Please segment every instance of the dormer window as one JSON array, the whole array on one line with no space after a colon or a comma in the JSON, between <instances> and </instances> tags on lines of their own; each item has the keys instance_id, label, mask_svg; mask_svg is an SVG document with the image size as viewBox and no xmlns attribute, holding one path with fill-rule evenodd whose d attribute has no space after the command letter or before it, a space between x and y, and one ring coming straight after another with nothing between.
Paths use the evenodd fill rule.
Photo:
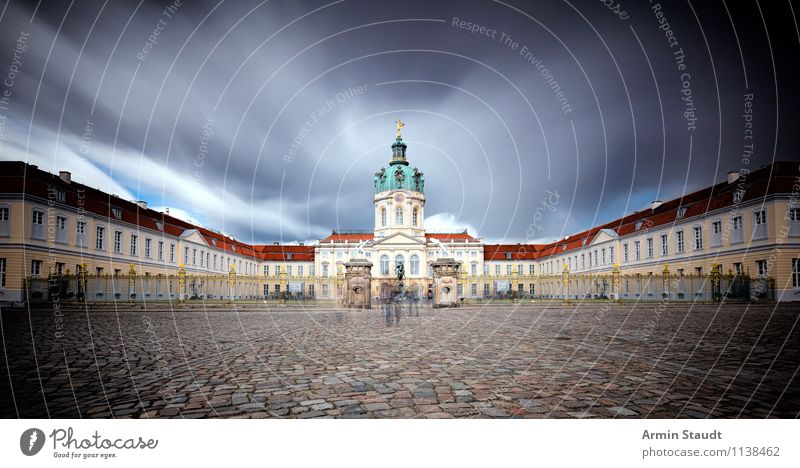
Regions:
<instances>
[{"instance_id":1,"label":"dormer window","mask_svg":"<svg viewBox=\"0 0 800 468\"><path fill-rule=\"evenodd\" d=\"M688 208L684 206L682 206L678 208L677 213L677 217L678 219L682 219L685 215L687 211Z\"/></svg>"},{"instance_id":2,"label":"dormer window","mask_svg":"<svg viewBox=\"0 0 800 468\"><path fill-rule=\"evenodd\" d=\"M236 252L236 245L232 245L231 247L232 251Z\"/></svg>"},{"instance_id":3,"label":"dormer window","mask_svg":"<svg viewBox=\"0 0 800 468\"><path fill-rule=\"evenodd\" d=\"M643 224L643 222L641 221L637 221L635 224L635 230L640 230L640 229Z\"/></svg>"},{"instance_id":4,"label":"dormer window","mask_svg":"<svg viewBox=\"0 0 800 468\"><path fill-rule=\"evenodd\" d=\"M157 221L155 224L156 224L156 226L159 231L163 231L163 223Z\"/></svg>"},{"instance_id":5,"label":"dormer window","mask_svg":"<svg viewBox=\"0 0 800 468\"><path fill-rule=\"evenodd\" d=\"M512 258L512 252L506 252L505 255L506 260L511 260Z\"/></svg>"},{"instance_id":6,"label":"dormer window","mask_svg":"<svg viewBox=\"0 0 800 468\"><path fill-rule=\"evenodd\" d=\"M588 237L584 237L582 240L582 245L586 245L586 243L588 239Z\"/></svg>"},{"instance_id":7,"label":"dormer window","mask_svg":"<svg viewBox=\"0 0 800 468\"><path fill-rule=\"evenodd\" d=\"M566 243L565 245L564 243L562 246L562 251L565 251L567 247Z\"/></svg>"},{"instance_id":8,"label":"dormer window","mask_svg":"<svg viewBox=\"0 0 800 468\"><path fill-rule=\"evenodd\" d=\"M111 211L113 216L117 219L121 219L122 210L118 207L112 207Z\"/></svg>"}]
</instances>

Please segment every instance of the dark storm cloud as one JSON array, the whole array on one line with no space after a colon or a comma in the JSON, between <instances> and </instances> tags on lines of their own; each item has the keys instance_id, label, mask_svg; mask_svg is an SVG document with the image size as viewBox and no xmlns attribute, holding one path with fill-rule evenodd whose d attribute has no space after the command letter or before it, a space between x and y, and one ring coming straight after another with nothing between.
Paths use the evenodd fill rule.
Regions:
<instances>
[{"instance_id":1,"label":"dark storm cloud","mask_svg":"<svg viewBox=\"0 0 800 468\"><path fill-rule=\"evenodd\" d=\"M728 170L742 167L744 93L754 93L756 149L750 169L775 159L796 159L795 75L790 66L798 44L789 8L763 5L725 6L668 2L662 3L663 23L648 3L626 2L617 13L600 2L335 2L274 1L260 3L126 2L39 5L10 2L0 20L1 64L13 64L15 46L22 31L30 36L11 90L0 158L31 160L50 170L70 169L85 183L189 213L209 225L256 242L320 237L329 228L371 228L372 173L387 162L395 118L404 120L409 159L426 174L427 214L438 227L470 226L487 239L520 241L549 240L643 207L650 199L669 199L720 180ZM536 224L533 219L541 200L558 192L558 203ZM454 17L479 26L476 32L454 25ZM684 115L688 102L698 120L692 125Z\"/></svg>"}]
</instances>

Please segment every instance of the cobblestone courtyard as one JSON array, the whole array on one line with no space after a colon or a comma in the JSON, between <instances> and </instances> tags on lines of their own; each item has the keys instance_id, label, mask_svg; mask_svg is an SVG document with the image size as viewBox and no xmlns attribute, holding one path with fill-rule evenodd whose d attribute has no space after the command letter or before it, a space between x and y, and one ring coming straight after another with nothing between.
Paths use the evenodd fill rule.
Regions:
<instances>
[{"instance_id":1,"label":"cobblestone courtyard","mask_svg":"<svg viewBox=\"0 0 800 468\"><path fill-rule=\"evenodd\" d=\"M797 417L800 410L798 383L800 339L797 305L748 305L566 304L557 303L474 307L446 310L421 309L390 316L381 310L341 310L321 308L247 306L171 310L167 307L63 312L63 317L50 310L3 310L0 397L3 417L186 417L435 417L603 418L618 417L755 417Z\"/></svg>"}]
</instances>

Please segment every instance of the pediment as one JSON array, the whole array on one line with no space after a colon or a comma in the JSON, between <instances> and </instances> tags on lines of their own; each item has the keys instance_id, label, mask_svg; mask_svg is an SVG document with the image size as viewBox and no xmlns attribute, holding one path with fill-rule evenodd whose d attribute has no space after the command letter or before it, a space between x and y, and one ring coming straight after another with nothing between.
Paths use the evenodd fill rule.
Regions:
<instances>
[{"instance_id":1,"label":"pediment","mask_svg":"<svg viewBox=\"0 0 800 468\"><path fill-rule=\"evenodd\" d=\"M421 246L425 245L425 237L414 237L404 233L400 232L399 233L395 233L385 237L375 238L372 244L373 248L377 247L394 246Z\"/></svg>"},{"instance_id":2,"label":"pediment","mask_svg":"<svg viewBox=\"0 0 800 468\"><path fill-rule=\"evenodd\" d=\"M611 229L601 229L594 238L591 243L593 245L610 241L617 239L618 237L617 233Z\"/></svg>"},{"instance_id":3,"label":"pediment","mask_svg":"<svg viewBox=\"0 0 800 468\"><path fill-rule=\"evenodd\" d=\"M187 229L180 235L181 239L191 242L206 245L208 245L204 237L200 234L198 230L194 229Z\"/></svg>"}]
</instances>

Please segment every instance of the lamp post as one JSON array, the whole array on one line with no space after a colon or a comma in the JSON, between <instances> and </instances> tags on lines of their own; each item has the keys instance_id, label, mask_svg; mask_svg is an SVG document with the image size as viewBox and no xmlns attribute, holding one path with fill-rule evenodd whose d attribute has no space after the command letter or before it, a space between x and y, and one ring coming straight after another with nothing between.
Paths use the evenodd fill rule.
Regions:
<instances>
[{"instance_id":1,"label":"lamp post","mask_svg":"<svg viewBox=\"0 0 800 468\"><path fill-rule=\"evenodd\" d=\"M562 274L562 294L565 302L568 302L568 294L569 274L569 270L566 261L563 265Z\"/></svg>"},{"instance_id":2,"label":"lamp post","mask_svg":"<svg viewBox=\"0 0 800 468\"><path fill-rule=\"evenodd\" d=\"M133 302L135 299L135 276L136 272L135 270L135 266L132 262L129 266L129 302ZM80 270L86 270L83 266Z\"/></svg>"},{"instance_id":3,"label":"lamp post","mask_svg":"<svg viewBox=\"0 0 800 468\"><path fill-rule=\"evenodd\" d=\"M287 280L288 272L286 264L284 263L281 269L280 275L281 297L281 303L285 303L285 299L287 295L287 290L288 284Z\"/></svg>"},{"instance_id":4,"label":"lamp post","mask_svg":"<svg viewBox=\"0 0 800 468\"><path fill-rule=\"evenodd\" d=\"M180 262L178 272L178 289L179 301L183 301L185 299L186 277L185 264Z\"/></svg>"},{"instance_id":5,"label":"lamp post","mask_svg":"<svg viewBox=\"0 0 800 468\"><path fill-rule=\"evenodd\" d=\"M511 285L512 291L511 296L513 301L515 302L517 298L518 284L518 267L517 263L512 263L512 270Z\"/></svg>"},{"instance_id":6,"label":"lamp post","mask_svg":"<svg viewBox=\"0 0 800 468\"><path fill-rule=\"evenodd\" d=\"M235 278L236 276L235 267L232 262L229 266L229 300L233 303L235 296Z\"/></svg>"}]
</instances>

